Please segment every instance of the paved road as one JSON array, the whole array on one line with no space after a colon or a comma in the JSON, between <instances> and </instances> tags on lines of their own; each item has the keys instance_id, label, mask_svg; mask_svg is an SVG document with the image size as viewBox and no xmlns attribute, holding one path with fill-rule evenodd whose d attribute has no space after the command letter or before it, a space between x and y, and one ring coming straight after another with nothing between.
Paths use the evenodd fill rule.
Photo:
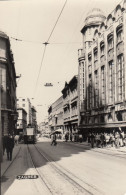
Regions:
<instances>
[{"instance_id":1,"label":"paved road","mask_svg":"<svg viewBox=\"0 0 126 195\"><path fill-rule=\"evenodd\" d=\"M41 138L35 146L31 144L27 147L27 145L21 145L21 149L16 159L8 170L5 174L3 178L2 187L2 194L12 195L11 194L25 195L25 194L29 195L34 194L32 195L40 194L44 195L53 194L67 194L71 195L78 194L78 195L85 194L90 194L121 195L126 195L126 151L122 152L113 151L108 149L93 149L91 150L89 146L80 145L71 143L59 142L57 146L50 146L50 140ZM37 175L40 177L37 179L26 179L20 180L16 179L17 175Z\"/></svg>"}]
</instances>

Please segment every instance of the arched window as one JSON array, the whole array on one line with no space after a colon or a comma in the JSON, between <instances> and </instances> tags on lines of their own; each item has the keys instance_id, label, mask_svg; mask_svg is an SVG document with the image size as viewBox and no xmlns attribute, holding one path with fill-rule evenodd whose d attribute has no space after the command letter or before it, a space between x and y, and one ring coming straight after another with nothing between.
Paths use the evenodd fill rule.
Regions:
<instances>
[{"instance_id":1,"label":"arched window","mask_svg":"<svg viewBox=\"0 0 126 195\"><path fill-rule=\"evenodd\" d=\"M123 29L122 24L118 26L116 30L117 38L117 43L118 43L123 40Z\"/></svg>"},{"instance_id":2,"label":"arched window","mask_svg":"<svg viewBox=\"0 0 126 195\"><path fill-rule=\"evenodd\" d=\"M113 33L112 33L108 35L108 50L112 49L113 47L114 42L112 41L114 41L113 38Z\"/></svg>"},{"instance_id":3,"label":"arched window","mask_svg":"<svg viewBox=\"0 0 126 195\"><path fill-rule=\"evenodd\" d=\"M100 43L100 49L101 55L104 55L105 51L105 45L103 41Z\"/></svg>"}]
</instances>

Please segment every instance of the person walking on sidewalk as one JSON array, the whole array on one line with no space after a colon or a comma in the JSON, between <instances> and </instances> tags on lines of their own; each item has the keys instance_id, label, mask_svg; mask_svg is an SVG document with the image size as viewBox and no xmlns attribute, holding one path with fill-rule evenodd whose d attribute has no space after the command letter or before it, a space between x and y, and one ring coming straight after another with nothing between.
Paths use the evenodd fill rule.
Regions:
<instances>
[{"instance_id":1,"label":"person walking on sidewalk","mask_svg":"<svg viewBox=\"0 0 126 195\"><path fill-rule=\"evenodd\" d=\"M3 138L3 156L4 154L7 149L7 143L8 135L4 135Z\"/></svg>"},{"instance_id":2,"label":"person walking on sidewalk","mask_svg":"<svg viewBox=\"0 0 126 195\"><path fill-rule=\"evenodd\" d=\"M52 134L51 137L52 140L51 145L55 144L53 145L56 146L57 145L56 138L56 134Z\"/></svg>"},{"instance_id":3,"label":"person walking on sidewalk","mask_svg":"<svg viewBox=\"0 0 126 195\"><path fill-rule=\"evenodd\" d=\"M14 140L16 145L18 145L19 135L15 135Z\"/></svg>"},{"instance_id":4,"label":"person walking on sidewalk","mask_svg":"<svg viewBox=\"0 0 126 195\"><path fill-rule=\"evenodd\" d=\"M94 148L94 145L95 137L94 133L91 133L90 140L91 138L91 147Z\"/></svg>"},{"instance_id":5,"label":"person walking on sidewalk","mask_svg":"<svg viewBox=\"0 0 126 195\"><path fill-rule=\"evenodd\" d=\"M12 154L14 146L14 140L13 136L9 134L8 138L7 139L7 159L11 161L12 159Z\"/></svg>"}]
</instances>

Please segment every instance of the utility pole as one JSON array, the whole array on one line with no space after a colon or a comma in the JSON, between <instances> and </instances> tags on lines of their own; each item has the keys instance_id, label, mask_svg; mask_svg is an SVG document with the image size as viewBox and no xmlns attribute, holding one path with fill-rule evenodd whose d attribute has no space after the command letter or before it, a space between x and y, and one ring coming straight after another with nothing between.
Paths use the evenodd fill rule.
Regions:
<instances>
[{"instance_id":1,"label":"utility pole","mask_svg":"<svg viewBox=\"0 0 126 195\"><path fill-rule=\"evenodd\" d=\"M2 127L1 114L1 100L2 86L2 69L0 69L0 162L4 161L3 160L3 151L2 138Z\"/></svg>"}]
</instances>

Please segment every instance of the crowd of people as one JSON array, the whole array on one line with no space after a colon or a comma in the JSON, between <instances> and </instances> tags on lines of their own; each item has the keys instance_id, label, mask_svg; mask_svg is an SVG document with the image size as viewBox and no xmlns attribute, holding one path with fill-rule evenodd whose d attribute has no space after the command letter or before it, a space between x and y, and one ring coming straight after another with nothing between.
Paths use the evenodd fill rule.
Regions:
<instances>
[{"instance_id":1,"label":"crowd of people","mask_svg":"<svg viewBox=\"0 0 126 195\"><path fill-rule=\"evenodd\" d=\"M85 136L80 133L73 133L75 134L70 133L66 133L65 136L65 141L67 142L69 140L75 142L81 142L86 141L91 144L92 149L94 146L103 148L104 147L114 147L118 148L121 147L126 146L126 135L123 130L122 131L120 127L118 130L114 130L109 132L105 131L107 132L102 131L100 132L90 131L90 133L89 133Z\"/></svg>"},{"instance_id":2,"label":"crowd of people","mask_svg":"<svg viewBox=\"0 0 126 195\"><path fill-rule=\"evenodd\" d=\"M114 131L109 133L106 132L96 133L93 132L88 135L88 143L91 143L91 147L93 148L95 144L96 147L114 147L118 148L121 147L126 146L126 135L120 128L118 131Z\"/></svg>"}]
</instances>

